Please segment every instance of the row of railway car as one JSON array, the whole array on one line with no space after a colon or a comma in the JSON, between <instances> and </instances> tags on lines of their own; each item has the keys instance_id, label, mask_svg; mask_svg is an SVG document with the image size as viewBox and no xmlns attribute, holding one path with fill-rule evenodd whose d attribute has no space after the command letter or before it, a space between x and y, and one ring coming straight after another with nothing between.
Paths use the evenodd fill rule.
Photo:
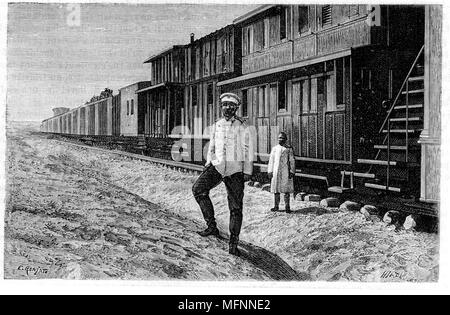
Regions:
<instances>
[{"instance_id":1,"label":"row of railway car","mask_svg":"<svg viewBox=\"0 0 450 315\"><path fill-rule=\"evenodd\" d=\"M371 191L377 195L393 195L424 203L436 204L439 200L440 98L441 44L441 6L293 5L263 5L237 19L230 25L198 39L192 33L188 44L173 46L148 58L144 63L151 64L150 81L136 83L120 89L115 96L109 89L85 105L72 109L55 109L55 116L43 121L42 132L91 139L99 138L112 143L123 143L124 139L133 140L138 147L149 154L166 151L166 158L174 158L171 145L182 135L185 140L184 153L176 157L191 163L202 149L193 142L207 143L208 127L220 117L219 95L225 92L235 92L243 99L239 114L256 130L256 167L263 174L270 149L276 142L277 133L282 130L288 133L296 155L298 180L324 186L332 194L344 194L356 191Z\"/></svg>"}]
</instances>

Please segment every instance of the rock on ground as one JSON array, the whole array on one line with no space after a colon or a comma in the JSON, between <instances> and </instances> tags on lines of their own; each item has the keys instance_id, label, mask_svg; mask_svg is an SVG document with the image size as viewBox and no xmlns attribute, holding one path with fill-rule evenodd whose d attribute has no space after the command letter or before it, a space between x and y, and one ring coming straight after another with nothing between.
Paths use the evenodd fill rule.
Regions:
<instances>
[{"instance_id":1,"label":"rock on ground","mask_svg":"<svg viewBox=\"0 0 450 315\"><path fill-rule=\"evenodd\" d=\"M398 224L401 219L401 215L400 212L396 211L388 211L384 216L383 221L384 223L393 225Z\"/></svg>"},{"instance_id":2,"label":"rock on ground","mask_svg":"<svg viewBox=\"0 0 450 315\"><path fill-rule=\"evenodd\" d=\"M313 202L320 202L321 200L321 196L319 195L314 194L310 194L305 196L304 201Z\"/></svg>"},{"instance_id":3,"label":"rock on ground","mask_svg":"<svg viewBox=\"0 0 450 315\"><path fill-rule=\"evenodd\" d=\"M404 230L410 230L415 229L421 225L422 223L422 218L418 215L408 215L410 216L406 217L403 227L406 229Z\"/></svg>"},{"instance_id":4,"label":"rock on ground","mask_svg":"<svg viewBox=\"0 0 450 315\"><path fill-rule=\"evenodd\" d=\"M346 211L359 212L361 208L361 206L359 203L351 201L345 201L344 203L340 205L340 210Z\"/></svg>"},{"instance_id":5,"label":"rock on ground","mask_svg":"<svg viewBox=\"0 0 450 315\"><path fill-rule=\"evenodd\" d=\"M328 198L321 200L320 204L322 207L326 207L337 208L340 206L340 202L339 199L333 197L329 197L331 198Z\"/></svg>"},{"instance_id":6,"label":"rock on ground","mask_svg":"<svg viewBox=\"0 0 450 315\"><path fill-rule=\"evenodd\" d=\"M306 192L301 192L297 194L295 198L295 200L300 201L304 201L307 194Z\"/></svg>"}]
</instances>

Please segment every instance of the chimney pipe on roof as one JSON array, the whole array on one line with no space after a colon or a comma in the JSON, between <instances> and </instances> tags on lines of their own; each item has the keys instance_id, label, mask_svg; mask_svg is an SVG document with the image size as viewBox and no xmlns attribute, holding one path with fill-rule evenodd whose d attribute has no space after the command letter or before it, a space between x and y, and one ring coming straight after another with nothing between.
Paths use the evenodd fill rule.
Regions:
<instances>
[{"instance_id":1,"label":"chimney pipe on roof","mask_svg":"<svg viewBox=\"0 0 450 315\"><path fill-rule=\"evenodd\" d=\"M196 34L192 33L190 35L190 43L192 44L195 40L195 35Z\"/></svg>"}]
</instances>

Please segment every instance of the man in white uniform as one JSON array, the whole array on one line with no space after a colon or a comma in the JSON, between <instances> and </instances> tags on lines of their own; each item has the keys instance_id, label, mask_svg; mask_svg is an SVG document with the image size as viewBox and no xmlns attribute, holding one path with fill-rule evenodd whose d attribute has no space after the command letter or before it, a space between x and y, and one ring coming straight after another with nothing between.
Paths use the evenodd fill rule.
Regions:
<instances>
[{"instance_id":1,"label":"man in white uniform","mask_svg":"<svg viewBox=\"0 0 450 315\"><path fill-rule=\"evenodd\" d=\"M219 236L219 231L217 227L214 215L214 207L209 196L209 192L223 181L227 190L230 215L230 221L229 225L230 233L230 242L229 253L238 256L240 255L238 248L239 236L241 230L243 215L244 182L250 180L253 172L253 142L248 128L243 119L236 116L236 114L241 102L239 97L232 93L225 93L220 96L220 100L223 117L212 126L211 134L206 166L203 172L193 186L193 194L200 207L207 225L207 229L198 233L202 236Z\"/></svg>"}]
</instances>

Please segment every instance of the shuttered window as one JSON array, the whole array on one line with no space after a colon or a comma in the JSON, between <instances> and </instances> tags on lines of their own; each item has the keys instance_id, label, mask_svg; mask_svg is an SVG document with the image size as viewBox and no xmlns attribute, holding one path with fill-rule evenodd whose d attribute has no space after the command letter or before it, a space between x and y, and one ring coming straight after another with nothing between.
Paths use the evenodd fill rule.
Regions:
<instances>
[{"instance_id":1,"label":"shuttered window","mask_svg":"<svg viewBox=\"0 0 450 315\"><path fill-rule=\"evenodd\" d=\"M322 8L322 26L327 26L332 24L332 9L331 5L323 5Z\"/></svg>"}]
</instances>

